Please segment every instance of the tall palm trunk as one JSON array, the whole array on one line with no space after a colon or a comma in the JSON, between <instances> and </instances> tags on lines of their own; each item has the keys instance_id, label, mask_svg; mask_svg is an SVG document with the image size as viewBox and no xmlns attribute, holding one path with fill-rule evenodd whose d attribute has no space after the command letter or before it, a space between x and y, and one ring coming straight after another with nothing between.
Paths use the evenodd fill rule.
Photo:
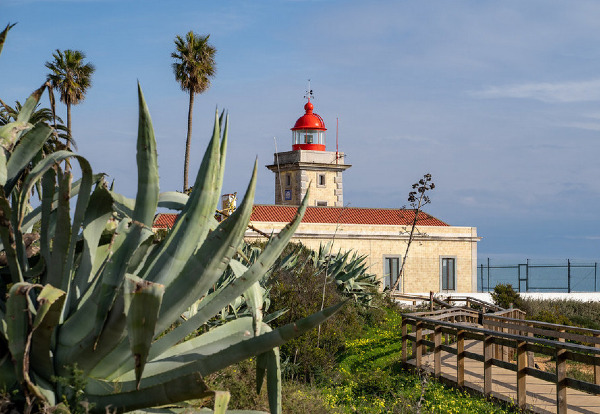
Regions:
<instances>
[{"instance_id":1,"label":"tall palm trunk","mask_svg":"<svg viewBox=\"0 0 600 414\"><path fill-rule=\"evenodd\" d=\"M71 121L71 104L67 102L67 131L68 137L66 143L66 148L68 152L70 149L70 144L72 136ZM70 165L69 161L65 158L65 172L69 172L70 170Z\"/></svg>"},{"instance_id":2,"label":"tall palm trunk","mask_svg":"<svg viewBox=\"0 0 600 414\"><path fill-rule=\"evenodd\" d=\"M192 125L192 121L194 98L194 92L190 90L189 108L188 117L188 123L186 144L184 166L184 178L183 193L188 189L188 182L189 160L191 143Z\"/></svg>"},{"instance_id":3,"label":"tall palm trunk","mask_svg":"<svg viewBox=\"0 0 600 414\"><path fill-rule=\"evenodd\" d=\"M70 150L70 140L72 136L71 121L71 104L67 103L67 130L68 138L70 138L66 140L66 146L67 150Z\"/></svg>"}]
</instances>

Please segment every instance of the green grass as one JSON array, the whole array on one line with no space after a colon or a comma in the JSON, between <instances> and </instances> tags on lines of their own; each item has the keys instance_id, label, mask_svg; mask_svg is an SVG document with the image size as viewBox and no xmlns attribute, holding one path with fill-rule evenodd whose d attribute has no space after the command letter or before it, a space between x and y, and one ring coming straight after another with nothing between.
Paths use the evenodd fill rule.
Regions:
<instances>
[{"instance_id":1,"label":"green grass","mask_svg":"<svg viewBox=\"0 0 600 414\"><path fill-rule=\"evenodd\" d=\"M445 386L426 375L421 376L410 373L402 369L400 362L401 354L401 314L390 310L381 326L369 329L363 337L347 342L345 352L339 360L338 369L328 385L324 387L327 404L333 409L337 409L342 413L409 413L417 411L417 407L421 406L421 412L432 413L517 413L517 409L510 406L503 406L489 401L482 397L474 396L466 392Z\"/></svg>"}]
</instances>

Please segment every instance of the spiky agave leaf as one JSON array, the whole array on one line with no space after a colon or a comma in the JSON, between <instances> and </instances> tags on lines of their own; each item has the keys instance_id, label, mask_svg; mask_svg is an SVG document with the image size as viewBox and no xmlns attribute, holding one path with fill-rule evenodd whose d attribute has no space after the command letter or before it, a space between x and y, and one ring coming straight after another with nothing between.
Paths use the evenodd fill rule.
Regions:
<instances>
[{"instance_id":1,"label":"spiky agave leaf","mask_svg":"<svg viewBox=\"0 0 600 414\"><path fill-rule=\"evenodd\" d=\"M223 177L228 130L228 117L216 114L213 135L190 197L159 192L155 141L149 114L139 87L140 120L138 134L138 193L134 202L106 188L95 177L85 159L70 152L56 152L43 159L33 159L33 167L10 197L0 197L0 232L15 283L5 313L0 309L0 315L7 328L0 327L4 338L8 338L10 354L0 355L0 373L7 372L7 360L15 359L19 368L4 381L21 380L29 384L29 391L41 399L61 401L61 392L51 380L52 375L65 375L77 363L87 380L86 399L102 413L109 404L121 411L130 410L210 395L216 397L215 411L224 411L228 394L211 391L202 380L203 376L254 355L260 355L259 378L266 374L271 412L280 412L280 369L276 347L327 319L338 307L331 308L291 325L272 331L261 319L263 302L257 283L270 269L297 228L307 205L306 197L292 223L271 240L259 257L247 266L233 260L242 242L252 209L256 180L256 165L242 204L234 214L217 225L213 217ZM254 316L227 323L185 342L186 336L244 293ZM25 148L26 140L36 148L43 139L42 129L15 130L16 146L10 146L9 158L18 155L6 169L9 182L20 175L34 151ZM160 204L182 210L174 228L161 244L154 246L150 228L154 213ZM228 266L235 267L240 275L199 303L199 314L157 339L191 303L206 295ZM31 269L21 249L22 230L30 227L41 216L41 257L38 268ZM82 178L78 189L72 182L71 173L62 173L59 162L74 157L81 166ZM44 303L28 297L32 285L22 281L34 271L41 272L40 281L47 283L39 296ZM33 213L27 210L28 192L41 181L42 203ZM32 345L31 358L37 362L31 368L26 365L28 344ZM72 213L70 198L78 191L78 198ZM17 241L18 248L11 252L11 236ZM28 312L36 315L31 326L27 318Z\"/></svg>"}]
</instances>

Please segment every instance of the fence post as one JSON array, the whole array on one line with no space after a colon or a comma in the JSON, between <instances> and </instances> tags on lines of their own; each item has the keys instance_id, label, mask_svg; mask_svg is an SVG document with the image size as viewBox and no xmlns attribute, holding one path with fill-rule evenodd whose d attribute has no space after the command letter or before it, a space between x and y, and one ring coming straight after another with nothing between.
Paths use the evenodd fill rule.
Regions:
<instances>
[{"instance_id":1,"label":"fence post","mask_svg":"<svg viewBox=\"0 0 600 414\"><path fill-rule=\"evenodd\" d=\"M566 363L566 349L556 349L556 388L557 414L567 414L567 386Z\"/></svg>"},{"instance_id":2,"label":"fence post","mask_svg":"<svg viewBox=\"0 0 600 414\"><path fill-rule=\"evenodd\" d=\"M490 260L488 256L487 261L487 273L488 285L487 283L488 289L488 293L490 290Z\"/></svg>"},{"instance_id":3,"label":"fence post","mask_svg":"<svg viewBox=\"0 0 600 414\"><path fill-rule=\"evenodd\" d=\"M434 329L434 374L435 378L439 378L441 371L441 339L442 329L440 325L436 325Z\"/></svg>"},{"instance_id":4,"label":"fence post","mask_svg":"<svg viewBox=\"0 0 600 414\"><path fill-rule=\"evenodd\" d=\"M407 355L408 335L408 322L405 317L402 317L402 363L405 364L407 363Z\"/></svg>"},{"instance_id":5,"label":"fence post","mask_svg":"<svg viewBox=\"0 0 600 414\"><path fill-rule=\"evenodd\" d=\"M422 321L417 321L416 324L416 336L415 340L416 348L416 353L415 358L416 368L419 369L421 368L422 360L422 325L423 325Z\"/></svg>"},{"instance_id":6,"label":"fence post","mask_svg":"<svg viewBox=\"0 0 600 414\"><path fill-rule=\"evenodd\" d=\"M571 268L570 259L568 259L568 293L571 293Z\"/></svg>"},{"instance_id":7,"label":"fence post","mask_svg":"<svg viewBox=\"0 0 600 414\"><path fill-rule=\"evenodd\" d=\"M527 364L526 343L525 341L518 341L516 345L517 359L517 404L519 408L523 410L526 409L526 368Z\"/></svg>"},{"instance_id":8,"label":"fence post","mask_svg":"<svg viewBox=\"0 0 600 414\"><path fill-rule=\"evenodd\" d=\"M483 275L483 264L480 264L480 273L481 287L481 291L483 294L484 290Z\"/></svg>"},{"instance_id":9,"label":"fence post","mask_svg":"<svg viewBox=\"0 0 600 414\"><path fill-rule=\"evenodd\" d=\"M490 396L492 389L492 373L493 343L493 337L489 335L485 335L484 338L484 393L486 396Z\"/></svg>"},{"instance_id":10,"label":"fence post","mask_svg":"<svg viewBox=\"0 0 600 414\"><path fill-rule=\"evenodd\" d=\"M526 259L526 292L529 292L529 259Z\"/></svg>"},{"instance_id":11,"label":"fence post","mask_svg":"<svg viewBox=\"0 0 600 414\"><path fill-rule=\"evenodd\" d=\"M464 372L465 364L464 357L465 359L464 350L464 343L465 331L459 329L457 332L457 384L460 388L464 386Z\"/></svg>"}]
</instances>

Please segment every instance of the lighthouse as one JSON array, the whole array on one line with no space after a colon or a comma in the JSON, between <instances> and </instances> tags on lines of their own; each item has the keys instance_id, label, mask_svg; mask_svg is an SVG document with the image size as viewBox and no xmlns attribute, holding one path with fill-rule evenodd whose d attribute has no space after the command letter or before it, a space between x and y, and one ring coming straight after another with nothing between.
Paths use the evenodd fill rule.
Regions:
<instances>
[{"instance_id":1,"label":"lighthouse","mask_svg":"<svg viewBox=\"0 0 600 414\"><path fill-rule=\"evenodd\" d=\"M344 163L344 153L326 150L326 130L325 123L321 116L314 112L314 106L311 101L312 93L310 89L306 96L307 101L304 107L305 113L297 120L292 128L292 151L274 153L274 164L265 166L275 173L275 205L299 205L310 187L309 206L334 206L343 207L343 189L342 172L352 166Z\"/></svg>"}]
</instances>

